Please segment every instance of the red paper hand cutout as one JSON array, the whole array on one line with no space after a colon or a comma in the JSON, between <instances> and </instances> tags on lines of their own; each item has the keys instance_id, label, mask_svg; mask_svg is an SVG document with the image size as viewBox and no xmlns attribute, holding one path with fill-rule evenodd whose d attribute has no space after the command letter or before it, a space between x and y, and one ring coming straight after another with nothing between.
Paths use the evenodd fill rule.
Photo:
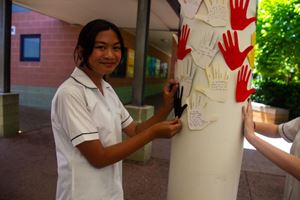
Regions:
<instances>
[{"instance_id":1,"label":"red paper hand cutout","mask_svg":"<svg viewBox=\"0 0 300 200\"><path fill-rule=\"evenodd\" d=\"M239 102L243 102L252 94L256 92L257 91L253 88L249 90L247 89L248 83L251 74L251 70L250 68L248 72L248 65L243 65L242 69L240 71L239 69L238 75L236 87L236 101Z\"/></svg>"},{"instance_id":2,"label":"red paper hand cutout","mask_svg":"<svg viewBox=\"0 0 300 200\"><path fill-rule=\"evenodd\" d=\"M249 52L252 50L253 46L250 46L247 48L242 52L239 50L238 36L236 31L234 31L234 40L233 42L232 37L230 32L228 29L227 34L227 38L225 33L223 33L223 40L225 48L223 46L219 40L218 45L221 52L222 53L226 63L231 70L234 70L242 65L244 60Z\"/></svg>"},{"instance_id":3,"label":"red paper hand cutout","mask_svg":"<svg viewBox=\"0 0 300 200\"><path fill-rule=\"evenodd\" d=\"M244 0L230 0L231 19L231 26L233 30L242 30L246 28L249 24L255 21L256 21L256 17L252 17L248 19L247 18L247 11L249 3L249 0L245 0L245 5L243 8ZM234 1L236 2L233 2Z\"/></svg>"},{"instance_id":4,"label":"red paper hand cutout","mask_svg":"<svg viewBox=\"0 0 300 200\"><path fill-rule=\"evenodd\" d=\"M187 54L191 52L192 49L191 48L187 49L186 48L187 41L190 33L190 27L189 29L188 25L183 25L180 36L179 43L178 41L177 57L178 59L183 60Z\"/></svg>"}]
</instances>

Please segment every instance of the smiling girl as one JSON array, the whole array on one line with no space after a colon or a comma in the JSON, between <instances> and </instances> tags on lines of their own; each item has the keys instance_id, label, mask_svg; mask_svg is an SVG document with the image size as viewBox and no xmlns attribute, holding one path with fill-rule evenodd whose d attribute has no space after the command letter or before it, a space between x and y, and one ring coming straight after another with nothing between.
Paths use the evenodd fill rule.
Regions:
<instances>
[{"instance_id":1,"label":"smiling girl","mask_svg":"<svg viewBox=\"0 0 300 200\"><path fill-rule=\"evenodd\" d=\"M156 114L148 120L141 123L135 123L119 99L112 87L104 80L104 76L112 73L121 61L124 54L124 43L119 30L114 24L104 20L97 19L84 26L80 33L74 53L74 60L77 65L71 75L58 89L52 101L51 117L56 149L58 177L57 184L56 199L63 200L75 199L94 200L123 200L122 177L122 160L155 138L170 138L179 132L182 127L181 121L177 119L165 121L167 116L173 107L173 97L178 87L178 83L171 79L165 86L163 92L163 104ZM128 135L129 139L122 141L122 132ZM169 89L171 84L176 86Z\"/></svg>"}]
</instances>

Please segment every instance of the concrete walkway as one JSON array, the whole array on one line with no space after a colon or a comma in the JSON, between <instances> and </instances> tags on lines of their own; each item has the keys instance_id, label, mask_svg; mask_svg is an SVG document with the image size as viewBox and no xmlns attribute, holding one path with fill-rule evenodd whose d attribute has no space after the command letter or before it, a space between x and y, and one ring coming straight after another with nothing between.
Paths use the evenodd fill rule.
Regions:
<instances>
[{"instance_id":1,"label":"concrete walkway","mask_svg":"<svg viewBox=\"0 0 300 200\"><path fill-rule=\"evenodd\" d=\"M20 107L21 123L21 127L22 133L15 137L11 138L0 138L0 200L51 200L55 199L55 191L57 175L56 168L56 164L55 147L52 134L50 120L50 112L26 107ZM124 161L123 167L125 200L165 200L167 191L169 161L170 149L170 141L166 139L157 139L152 144L153 151L151 160L145 164L128 161ZM283 193L285 173L260 155L257 151L245 148L244 153L237 200L281 200Z\"/></svg>"}]
</instances>

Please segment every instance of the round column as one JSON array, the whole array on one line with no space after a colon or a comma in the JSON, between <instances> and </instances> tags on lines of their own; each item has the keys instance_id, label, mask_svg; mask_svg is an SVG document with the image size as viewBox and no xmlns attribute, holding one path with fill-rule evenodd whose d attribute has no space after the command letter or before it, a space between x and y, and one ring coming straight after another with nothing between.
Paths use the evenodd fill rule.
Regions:
<instances>
[{"instance_id":1,"label":"round column","mask_svg":"<svg viewBox=\"0 0 300 200\"><path fill-rule=\"evenodd\" d=\"M256 0L236 0L212 1L204 0L179 0L181 7L181 32L178 39L177 62L175 68L175 77L180 81L180 88L183 87L182 96L182 105L189 104L180 118L184 125L182 131L172 139L168 189L168 200L196 200L200 199L209 200L231 200L236 199L238 188L243 152L242 107L254 91L251 87L251 73L253 65L253 42L252 38L255 31ZM240 6L241 2L245 4Z\"/></svg>"}]
</instances>

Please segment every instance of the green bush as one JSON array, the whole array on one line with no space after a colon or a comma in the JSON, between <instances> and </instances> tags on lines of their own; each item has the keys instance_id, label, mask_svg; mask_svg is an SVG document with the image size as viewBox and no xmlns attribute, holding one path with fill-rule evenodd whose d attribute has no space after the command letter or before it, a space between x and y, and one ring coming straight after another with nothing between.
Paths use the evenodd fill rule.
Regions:
<instances>
[{"instance_id":1,"label":"green bush","mask_svg":"<svg viewBox=\"0 0 300 200\"><path fill-rule=\"evenodd\" d=\"M256 89L256 93L252 95L252 101L253 101L257 102L276 107L288 109L290 113L289 116L290 119L300 116L300 83L289 83L289 84L277 81L269 80L266 80L262 81L254 81L254 82Z\"/></svg>"},{"instance_id":2,"label":"green bush","mask_svg":"<svg viewBox=\"0 0 300 200\"><path fill-rule=\"evenodd\" d=\"M288 82L300 82L300 13L300 0L261 0L258 7L256 39L256 74L260 76L263 79L269 79Z\"/></svg>"},{"instance_id":3,"label":"green bush","mask_svg":"<svg viewBox=\"0 0 300 200\"><path fill-rule=\"evenodd\" d=\"M289 118L291 119L300 116L300 33L300 0L260 0L258 8L255 54L256 58L253 82L257 91L252 97L253 101L266 104L272 106L289 109L290 113Z\"/></svg>"}]
</instances>

